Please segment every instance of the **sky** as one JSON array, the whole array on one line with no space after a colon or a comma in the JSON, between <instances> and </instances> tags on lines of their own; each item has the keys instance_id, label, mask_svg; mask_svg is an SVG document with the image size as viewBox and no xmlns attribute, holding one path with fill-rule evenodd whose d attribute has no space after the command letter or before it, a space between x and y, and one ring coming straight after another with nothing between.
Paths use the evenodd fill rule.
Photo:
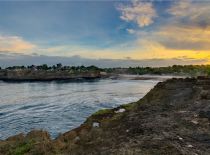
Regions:
<instances>
[{"instance_id":1,"label":"sky","mask_svg":"<svg viewBox=\"0 0 210 155\"><path fill-rule=\"evenodd\" d=\"M121 1L117 0L113 1L108 0L88 1L20 1L0 1L0 66L40 64L45 63L51 64L60 62L69 65L87 65L92 64L103 67L113 67L144 66L166 66L176 64L209 64L210 60L210 1L206 0L161 0Z\"/></svg>"}]
</instances>

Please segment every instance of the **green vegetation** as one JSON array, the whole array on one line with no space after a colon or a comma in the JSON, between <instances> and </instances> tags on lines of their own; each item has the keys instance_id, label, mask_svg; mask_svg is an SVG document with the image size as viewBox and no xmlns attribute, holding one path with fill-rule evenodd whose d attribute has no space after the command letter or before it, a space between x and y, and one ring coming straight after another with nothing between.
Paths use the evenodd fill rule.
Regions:
<instances>
[{"instance_id":1,"label":"green vegetation","mask_svg":"<svg viewBox=\"0 0 210 155\"><path fill-rule=\"evenodd\" d=\"M165 75L169 74L184 75L188 74L187 75L197 76L195 75L210 75L210 65L183 65L185 66L177 65L172 65L174 66L164 67L158 67L154 68L148 67L141 67L129 68L128 71L129 72L132 74L137 74L141 75L146 74L156 74L158 75L167 74Z\"/></svg>"},{"instance_id":2,"label":"green vegetation","mask_svg":"<svg viewBox=\"0 0 210 155\"><path fill-rule=\"evenodd\" d=\"M33 145L32 146L32 142L26 142L22 144L21 144L13 150L10 151L12 155L22 155L28 152L29 152Z\"/></svg>"},{"instance_id":3,"label":"green vegetation","mask_svg":"<svg viewBox=\"0 0 210 155\"><path fill-rule=\"evenodd\" d=\"M206 85L210 84L210 78L198 77L200 78L171 79L160 83L139 101L117 107L113 109L105 109L97 112L91 116L79 127L60 135L55 139L51 139L49 134L45 131L36 130L32 131L25 136L22 135L11 137L6 140L0 141L0 154L5 155L51 155L74 154L92 154L96 155L102 152L105 154L124 154L128 155L133 154L144 154L148 155L159 154L167 155L186 154L193 154L197 153L202 154L209 154L210 150L209 145L206 144L210 138L209 111L210 87L206 87ZM203 91L208 97L202 98L201 96ZM123 113L122 108L126 109Z\"/></svg>"},{"instance_id":4,"label":"green vegetation","mask_svg":"<svg viewBox=\"0 0 210 155\"><path fill-rule=\"evenodd\" d=\"M184 75L195 76L210 75L210 65L172 65L174 66L162 67L138 67L120 68L107 68L103 70L107 72L108 73L115 73L126 74L143 75L147 74L158 75Z\"/></svg>"},{"instance_id":5,"label":"green vegetation","mask_svg":"<svg viewBox=\"0 0 210 155\"><path fill-rule=\"evenodd\" d=\"M119 107L126 109L127 110L131 110L136 104L136 102L132 103L126 104L124 104Z\"/></svg>"},{"instance_id":6,"label":"green vegetation","mask_svg":"<svg viewBox=\"0 0 210 155\"><path fill-rule=\"evenodd\" d=\"M186 75L193 76L206 75L210 75L210 65L176 65L165 67L139 67L119 68L99 68L95 66L91 65L93 66L64 66L60 63L57 64L52 66L48 66L47 64L40 65L34 66L36 65L26 66L15 66L4 68L7 70L36 70L55 71L59 70L64 71L68 71L74 73L86 72L93 71L100 71L112 74L126 74L143 75L147 74L164 75ZM1 70L1 66L0 68Z\"/></svg>"},{"instance_id":7,"label":"green vegetation","mask_svg":"<svg viewBox=\"0 0 210 155\"><path fill-rule=\"evenodd\" d=\"M95 66L88 66L86 67L82 65L83 66L64 66L60 63L57 64L52 66L48 66L47 64L39 65L35 66L37 65L23 66L13 66L5 68L7 70L40 70L51 71L55 71L59 70L63 71L80 72L94 71L98 71L103 70Z\"/></svg>"},{"instance_id":8,"label":"green vegetation","mask_svg":"<svg viewBox=\"0 0 210 155\"><path fill-rule=\"evenodd\" d=\"M112 113L114 111L110 109L103 109L98 111L91 115L93 116L104 115L105 114Z\"/></svg>"}]
</instances>

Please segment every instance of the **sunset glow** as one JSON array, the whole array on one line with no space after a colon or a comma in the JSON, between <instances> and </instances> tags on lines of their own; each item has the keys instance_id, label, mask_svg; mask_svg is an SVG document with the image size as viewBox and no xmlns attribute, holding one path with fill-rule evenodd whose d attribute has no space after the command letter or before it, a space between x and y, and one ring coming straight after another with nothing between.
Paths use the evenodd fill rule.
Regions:
<instances>
[{"instance_id":1,"label":"sunset glow","mask_svg":"<svg viewBox=\"0 0 210 155\"><path fill-rule=\"evenodd\" d=\"M200 1L182 0L178 1L113 1L83 2L48 2L21 2L13 3L1 2L0 9L0 50L2 54L7 55L12 53L16 53L25 55L39 55L69 57L78 56L82 58L97 59L132 59L136 60L155 59L180 59L185 61L192 60L199 60L199 63L206 64L210 62L210 3L206 1Z\"/></svg>"}]
</instances>

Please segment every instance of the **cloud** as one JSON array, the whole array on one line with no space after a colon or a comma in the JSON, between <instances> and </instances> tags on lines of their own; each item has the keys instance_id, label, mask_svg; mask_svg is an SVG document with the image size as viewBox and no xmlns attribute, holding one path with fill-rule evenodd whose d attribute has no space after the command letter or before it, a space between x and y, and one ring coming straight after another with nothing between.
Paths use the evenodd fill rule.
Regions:
<instances>
[{"instance_id":1,"label":"cloud","mask_svg":"<svg viewBox=\"0 0 210 155\"><path fill-rule=\"evenodd\" d=\"M179 17L190 17L190 19L195 19L202 16L203 15L209 12L210 5L209 7L208 2L209 1L204 2L206 1L200 1L184 0L177 0L172 7L168 9L168 12L173 15Z\"/></svg>"},{"instance_id":2,"label":"cloud","mask_svg":"<svg viewBox=\"0 0 210 155\"><path fill-rule=\"evenodd\" d=\"M35 55L25 55L18 53L8 53L0 52L1 59L0 64L1 67L5 67L17 65L30 65L34 64L37 65L44 64L53 65L58 63L62 63L64 65L69 65L73 66L84 65L86 66L93 65L104 68L109 67L128 67L145 66L143 67L150 66L156 67L161 66L167 66L177 64L185 65L194 64L203 64L208 62L208 60L204 59L196 59L185 57L181 57L169 59L164 59L162 58L158 59L152 58L154 59L145 59L135 60L130 58L124 59L100 59L86 58L79 56L64 57L58 56Z\"/></svg>"},{"instance_id":3,"label":"cloud","mask_svg":"<svg viewBox=\"0 0 210 155\"><path fill-rule=\"evenodd\" d=\"M137 46L142 49L138 49L134 52L133 57L136 55L137 58L138 56L138 55L145 59L155 58L162 59L171 59L183 57L187 58L200 59L205 59L209 61L210 59L210 52L208 51L197 50L183 49L175 49L167 47L161 43L160 42L147 39L141 40L140 38L137 43L138 44Z\"/></svg>"},{"instance_id":4,"label":"cloud","mask_svg":"<svg viewBox=\"0 0 210 155\"><path fill-rule=\"evenodd\" d=\"M128 56L132 58L147 59L174 59L182 57L189 58L210 60L210 7L209 2L205 2L185 0L179 0L177 1L171 1L167 8L161 10L153 7L152 3L133 2L132 5L125 5L121 6L120 10L122 14L121 18L126 21L137 22L142 17L142 13L137 12L138 8L142 8L142 4L147 4L147 8L154 10L153 15L151 19L152 23L157 14L155 10L157 10L159 15L159 23L150 29L133 29L127 28L126 30L131 34L135 35L137 39L134 44L135 49L130 52ZM163 3L158 3L161 5ZM141 26L145 26L144 24Z\"/></svg>"},{"instance_id":5,"label":"cloud","mask_svg":"<svg viewBox=\"0 0 210 155\"><path fill-rule=\"evenodd\" d=\"M183 16L182 17L191 15L195 15L190 13L195 13L194 6L192 9L191 4L192 3L188 0L179 0L177 1L176 1L172 7L168 9L168 12L173 15L179 17Z\"/></svg>"},{"instance_id":6,"label":"cloud","mask_svg":"<svg viewBox=\"0 0 210 155\"><path fill-rule=\"evenodd\" d=\"M167 10L169 14L173 15L175 20L184 21L183 23L186 24L190 25L194 25L205 28L206 26L210 25L210 15L209 17L210 11L210 6L208 1L201 1L183 0L178 0L180 1L176 1L172 7Z\"/></svg>"},{"instance_id":7,"label":"cloud","mask_svg":"<svg viewBox=\"0 0 210 155\"><path fill-rule=\"evenodd\" d=\"M179 25L171 26L173 25L169 25L160 29L160 31L155 34L161 37L157 40L161 43L166 47L174 49L185 50L185 49L201 51L210 51L210 26L205 28L198 27L192 26L183 26Z\"/></svg>"},{"instance_id":8,"label":"cloud","mask_svg":"<svg viewBox=\"0 0 210 155\"><path fill-rule=\"evenodd\" d=\"M16 36L4 36L0 35L0 51L15 52L20 53L32 50L33 49L37 46L29 42L24 40L20 37Z\"/></svg>"},{"instance_id":9,"label":"cloud","mask_svg":"<svg viewBox=\"0 0 210 155\"><path fill-rule=\"evenodd\" d=\"M158 16L157 15L155 9L153 7L152 3L147 2L133 1L131 5L120 5L117 9L121 11L121 15L120 18L125 21L129 22L133 22L137 23L139 27L144 27L149 25L153 23L154 22L154 18Z\"/></svg>"},{"instance_id":10,"label":"cloud","mask_svg":"<svg viewBox=\"0 0 210 155\"><path fill-rule=\"evenodd\" d=\"M162 25L154 32L150 34L150 39L155 40L164 46L169 49L185 50L202 51L206 51L210 52L210 7L209 2L201 2L186 0L179 0L174 3L171 8L170 8L166 11L172 15L172 16L168 23L164 25Z\"/></svg>"},{"instance_id":11,"label":"cloud","mask_svg":"<svg viewBox=\"0 0 210 155\"><path fill-rule=\"evenodd\" d=\"M36 46L24 40L20 37L7 37L10 38L5 40L9 40L14 44L17 40L21 40L22 44L25 43L32 46L25 46L29 54L30 53L44 54L52 57L49 58L62 57L70 57L77 55L82 56L83 59L87 60L94 59L94 61L89 61L87 62L95 63L96 58L100 60L105 59L111 60L112 59L119 60L121 61L113 61L116 65L123 65L122 60L126 58L133 61L133 59L139 59L138 64L143 64L139 61L149 60L153 61L161 59L164 64L167 62L171 65L171 62L184 63L182 62L191 63L198 63L194 60L205 63L210 60L210 20L206 21L203 19L209 19L210 9L206 9L209 7L208 2L193 2L185 0L186 1L170 2L170 3L165 10L159 8L156 3L153 7L153 2L143 2L135 1L130 4L124 4L119 6L118 8L121 12L121 19L130 22L135 22L141 27L149 25L153 23L154 19L157 15L156 10L162 12L158 12L159 15L157 24L147 29L134 29L129 24L129 27L123 27L129 34L135 35L134 40L130 40L121 44L114 45L107 47L90 46L86 44L75 44L49 45ZM19 48L10 48L10 50L16 52L22 50L16 50ZM7 51L8 49L4 48L0 47L2 51ZM193 58L191 59L180 59L181 58ZM143 17L149 20L142 20ZM79 61L81 60L77 58L74 59ZM38 57L35 54L33 58ZM158 4L162 6L162 3ZM190 13L187 13L189 9ZM174 61L178 59L180 61ZM4 44L5 46L7 41Z\"/></svg>"},{"instance_id":12,"label":"cloud","mask_svg":"<svg viewBox=\"0 0 210 155\"><path fill-rule=\"evenodd\" d=\"M133 29L125 29L129 32L127 33L134 34L137 32Z\"/></svg>"}]
</instances>

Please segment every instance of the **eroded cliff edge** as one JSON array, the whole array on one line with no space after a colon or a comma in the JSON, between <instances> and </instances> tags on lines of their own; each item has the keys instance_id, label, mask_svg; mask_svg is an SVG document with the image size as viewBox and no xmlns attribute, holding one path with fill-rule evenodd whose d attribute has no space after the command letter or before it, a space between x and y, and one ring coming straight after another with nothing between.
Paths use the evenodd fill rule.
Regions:
<instances>
[{"instance_id":1,"label":"eroded cliff edge","mask_svg":"<svg viewBox=\"0 0 210 155\"><path fill-rule=\"evenodd\" d=\"M177 155L181 154L186 155L206 155L210 154L210 79L202 77L197 79L194 78L190 79L172 79L159 83L143 98L137 102L120 106L120 107L108 110L102 110L97 112L91 116L79 127L61 135L54 140L52 140L47 132L43 131L32 131L26 135L21 134L11 137L4 141L0 141L0 155L15 154L32 154L36 155L41 154L78 155L161 155Z\"/></svg>"}]
</instances>

